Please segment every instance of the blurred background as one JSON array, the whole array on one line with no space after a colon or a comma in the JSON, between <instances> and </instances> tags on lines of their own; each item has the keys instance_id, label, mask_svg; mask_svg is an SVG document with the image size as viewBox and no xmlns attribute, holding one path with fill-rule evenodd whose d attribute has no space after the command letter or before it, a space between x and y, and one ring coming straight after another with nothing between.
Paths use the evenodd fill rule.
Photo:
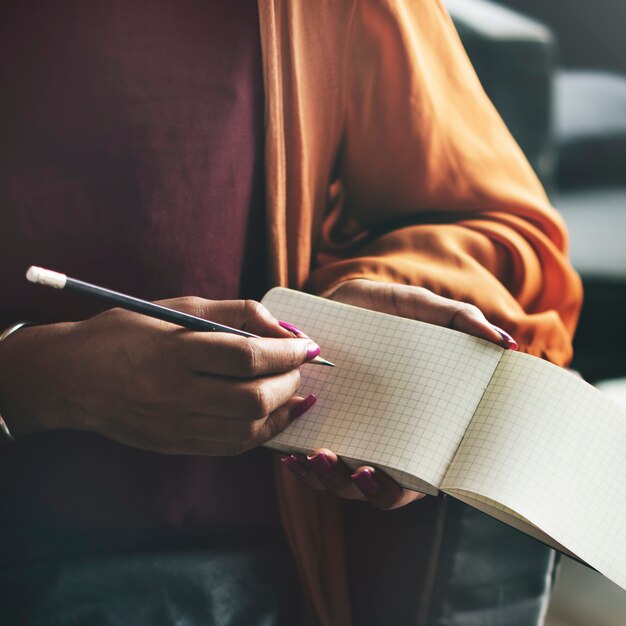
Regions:
<instances>
[{"instance_id":1,"label":"blurred background","mask_svg":"<svg viewBox=\"0 0 626 626\"><path fill-rule=\"evenodd\" d=\"M626 2L619 0L504 0L500 3L536 19L550 26L558 39L559 55L562 67L600 69L626 73L626 48L624 27L626 23Z\"/></svg>"},{"instance_id":2,"label":"blurred background","mask_svg":"<svg viewBox=\"0 0 626 626\"><path fill-rule=\"evenodd\" d=\"M572 261L582 277L585 289L585 302L575 342L575 360L571 366L626 406L626 334L621 330L626 314L626 0L444 0L484 87L539 176L570 230ZM564 557L546 621L547 626L626 626L626 592L591 570Z\"/></svg>"}]
</instances>

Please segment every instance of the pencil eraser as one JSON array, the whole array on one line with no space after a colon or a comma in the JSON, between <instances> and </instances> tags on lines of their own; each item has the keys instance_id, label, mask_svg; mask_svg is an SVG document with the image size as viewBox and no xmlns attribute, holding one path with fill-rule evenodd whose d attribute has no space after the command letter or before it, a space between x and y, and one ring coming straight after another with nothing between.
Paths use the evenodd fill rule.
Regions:
<instances>
[{"instance_id":1,"label":"pencil eraser","mask_svg":"<svg viewBox=\"0 0 626 626\"><path fill-rule=\"evenodd\" d=\"M59 289L64 289L67 279L66 275L39 267L31 266L26 273L26 279L33 283L40 284Z\"/></svg>"}]
</instances>

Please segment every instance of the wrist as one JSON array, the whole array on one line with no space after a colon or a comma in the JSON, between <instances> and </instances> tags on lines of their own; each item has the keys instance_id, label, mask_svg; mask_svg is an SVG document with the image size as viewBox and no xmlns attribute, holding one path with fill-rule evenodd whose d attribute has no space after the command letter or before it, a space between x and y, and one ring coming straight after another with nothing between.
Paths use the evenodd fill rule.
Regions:
<instances>
[{"instance_id":1,"label":"wrist","mask_svg":"<svg viewBox=\"0 0 626 626\"><path fill-rule=\"evenodd\" d=\"M61 408L62 404L54 391L55 377L60 373L62 366L58 359L59 355L59 339L73 324L56 324L44 326L24 326L0 343L0 413L14 439L27 434L48 430L68 427L67 416Z\"/></svg>"},{"instance_id":2,"label":"wrist","mask_svg":"<svg viewBox=\"0 0 626 626\"><path fill-rule=\"evenodd\" d=\"M15 323L6 328L0 335L0 344L10 336L17 332L21 329L32 324L31 322L24 320ZM0 415L0 438L13 443L15 440L1 414Z\"/></svg>"}]
</instances>

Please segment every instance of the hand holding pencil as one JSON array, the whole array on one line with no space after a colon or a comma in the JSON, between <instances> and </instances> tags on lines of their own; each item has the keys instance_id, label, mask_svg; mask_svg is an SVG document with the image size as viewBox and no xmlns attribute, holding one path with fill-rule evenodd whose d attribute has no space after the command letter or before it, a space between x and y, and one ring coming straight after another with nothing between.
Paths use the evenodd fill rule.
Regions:
<instances>
[{"instance_id":1,"label":"hand holding pencil","mask_svg":"<svg viewBox=\"0 0 626 626\"><path fill-rule=\"evenodd\" d=\"M222 323L217 323L201 317L163 306L157 303L150 302L82 281L68 277L64 274L31 265L25 277L31 282L59 289L63 289L102 300L116 306L182 326L188 329L204 332L225 332L256 339L260 336ZM312 363L330 366L335 366L331 362L318 356L319 352L310 359ZM296 335L306 336L293 325L283 322L283 327L292 332L296 330Z\"/></svg>"},{"instance_id":2,"label":"hand holding pencil","mask_svg":"<svg viewBox=\"0 0 626 626\"><path fill-rule=\"evenodd\" d=\"M265 443L315 403L314 395L298 395L300 366L316 358L320 348L309 338L295 336L259 304L249 301L214 301L191 297L162 301L161 306L260 335L248 338L229 332L194 332L149 316L115 308L81 322L34 326L18 332L3 343L2 358L12 364L2 382L3 415L14 436L50 429L75 429L91 431L130 446L168 454L234 455Z\"/></svg>"}]
</instances>

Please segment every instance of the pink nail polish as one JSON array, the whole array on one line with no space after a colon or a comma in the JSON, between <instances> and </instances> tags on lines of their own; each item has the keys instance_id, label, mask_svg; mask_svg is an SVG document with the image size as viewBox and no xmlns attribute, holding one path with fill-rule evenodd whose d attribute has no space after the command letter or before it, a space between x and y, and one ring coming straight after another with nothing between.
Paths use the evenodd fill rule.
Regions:
<instances>
[{"instance_id":1,"label":"pink nail polish","mask_svg":"<svg viewBox=\"0 0 626 626\"><path fill-rule=\"evenodd\" d=\"M331 477L333 466L329 459L324 452L318 452L317 454L307 457L309 463L320 477L324 479L328 479Z\"/></svg>"},{"instance_id":2,"label":"pink nail polish","mask_svg":"<svg viewBox=\"0 0 626 626\"><path fill-rule=\"evenodd\" d=\"M320 354L321 350L320 346L316 345L318 344L313 344L307 351L306 356L306 360L309 361L313 360L316 357Z\"/></svg>"},{"instance_id":3,"label":"pink nail polish","mask_svg":"<svg viewBox=\"0 0 626 626\"><path fill-rule=\"evenodd\" d=\"M311 394L303 400L292 408L289 415L291 419L295 419L299 417L311 408L316 402L318 398L313 394Z\"/></svg>"},{"instance_id":4,"label":"pink nail polish","mask_svg":"<svg viewBox=\"0 0 626 626\"><path fill-rule=\"evenodd\" d=\"M505 347L511 350L518 350L518 345L511 335L510 335L505 331L492 323L492 326L500 335L505 343Z\"/></svg>"},{"instance_id":5,"label":"pink nail polish","mask_svg":"<svg viewBox=\"0 0 626 626\"><path fill-rule=\"evenodd\" d=\"M365 496L369 497L375 495L379 490L381 485L376 478L372 469L366 468L356 472L351 475L352 479Z\"/></svg>"},{"instance_id":6,"label":"pink nail polish","mask_svg":"<svg viewBox=\"0 0 626 626\"><path fill-rule=\"evenodd\" d=\"M308 335L293 325L287 322L283 321L278 321L279 325L293 334L296 338L309 338Z\"/></svg>"},{"instance_id":7,"label":"pink nail polish","mask_svg":"<svg viewBox=\"0 0 626 626\"><path fill-rule=\"evenodd\" d=\"M298 476L303 477L307 474L307 470L304 466L295 455L289 455L291 456L281 458L281 462L291 471Z\"/></svg>"}]
</instances>

